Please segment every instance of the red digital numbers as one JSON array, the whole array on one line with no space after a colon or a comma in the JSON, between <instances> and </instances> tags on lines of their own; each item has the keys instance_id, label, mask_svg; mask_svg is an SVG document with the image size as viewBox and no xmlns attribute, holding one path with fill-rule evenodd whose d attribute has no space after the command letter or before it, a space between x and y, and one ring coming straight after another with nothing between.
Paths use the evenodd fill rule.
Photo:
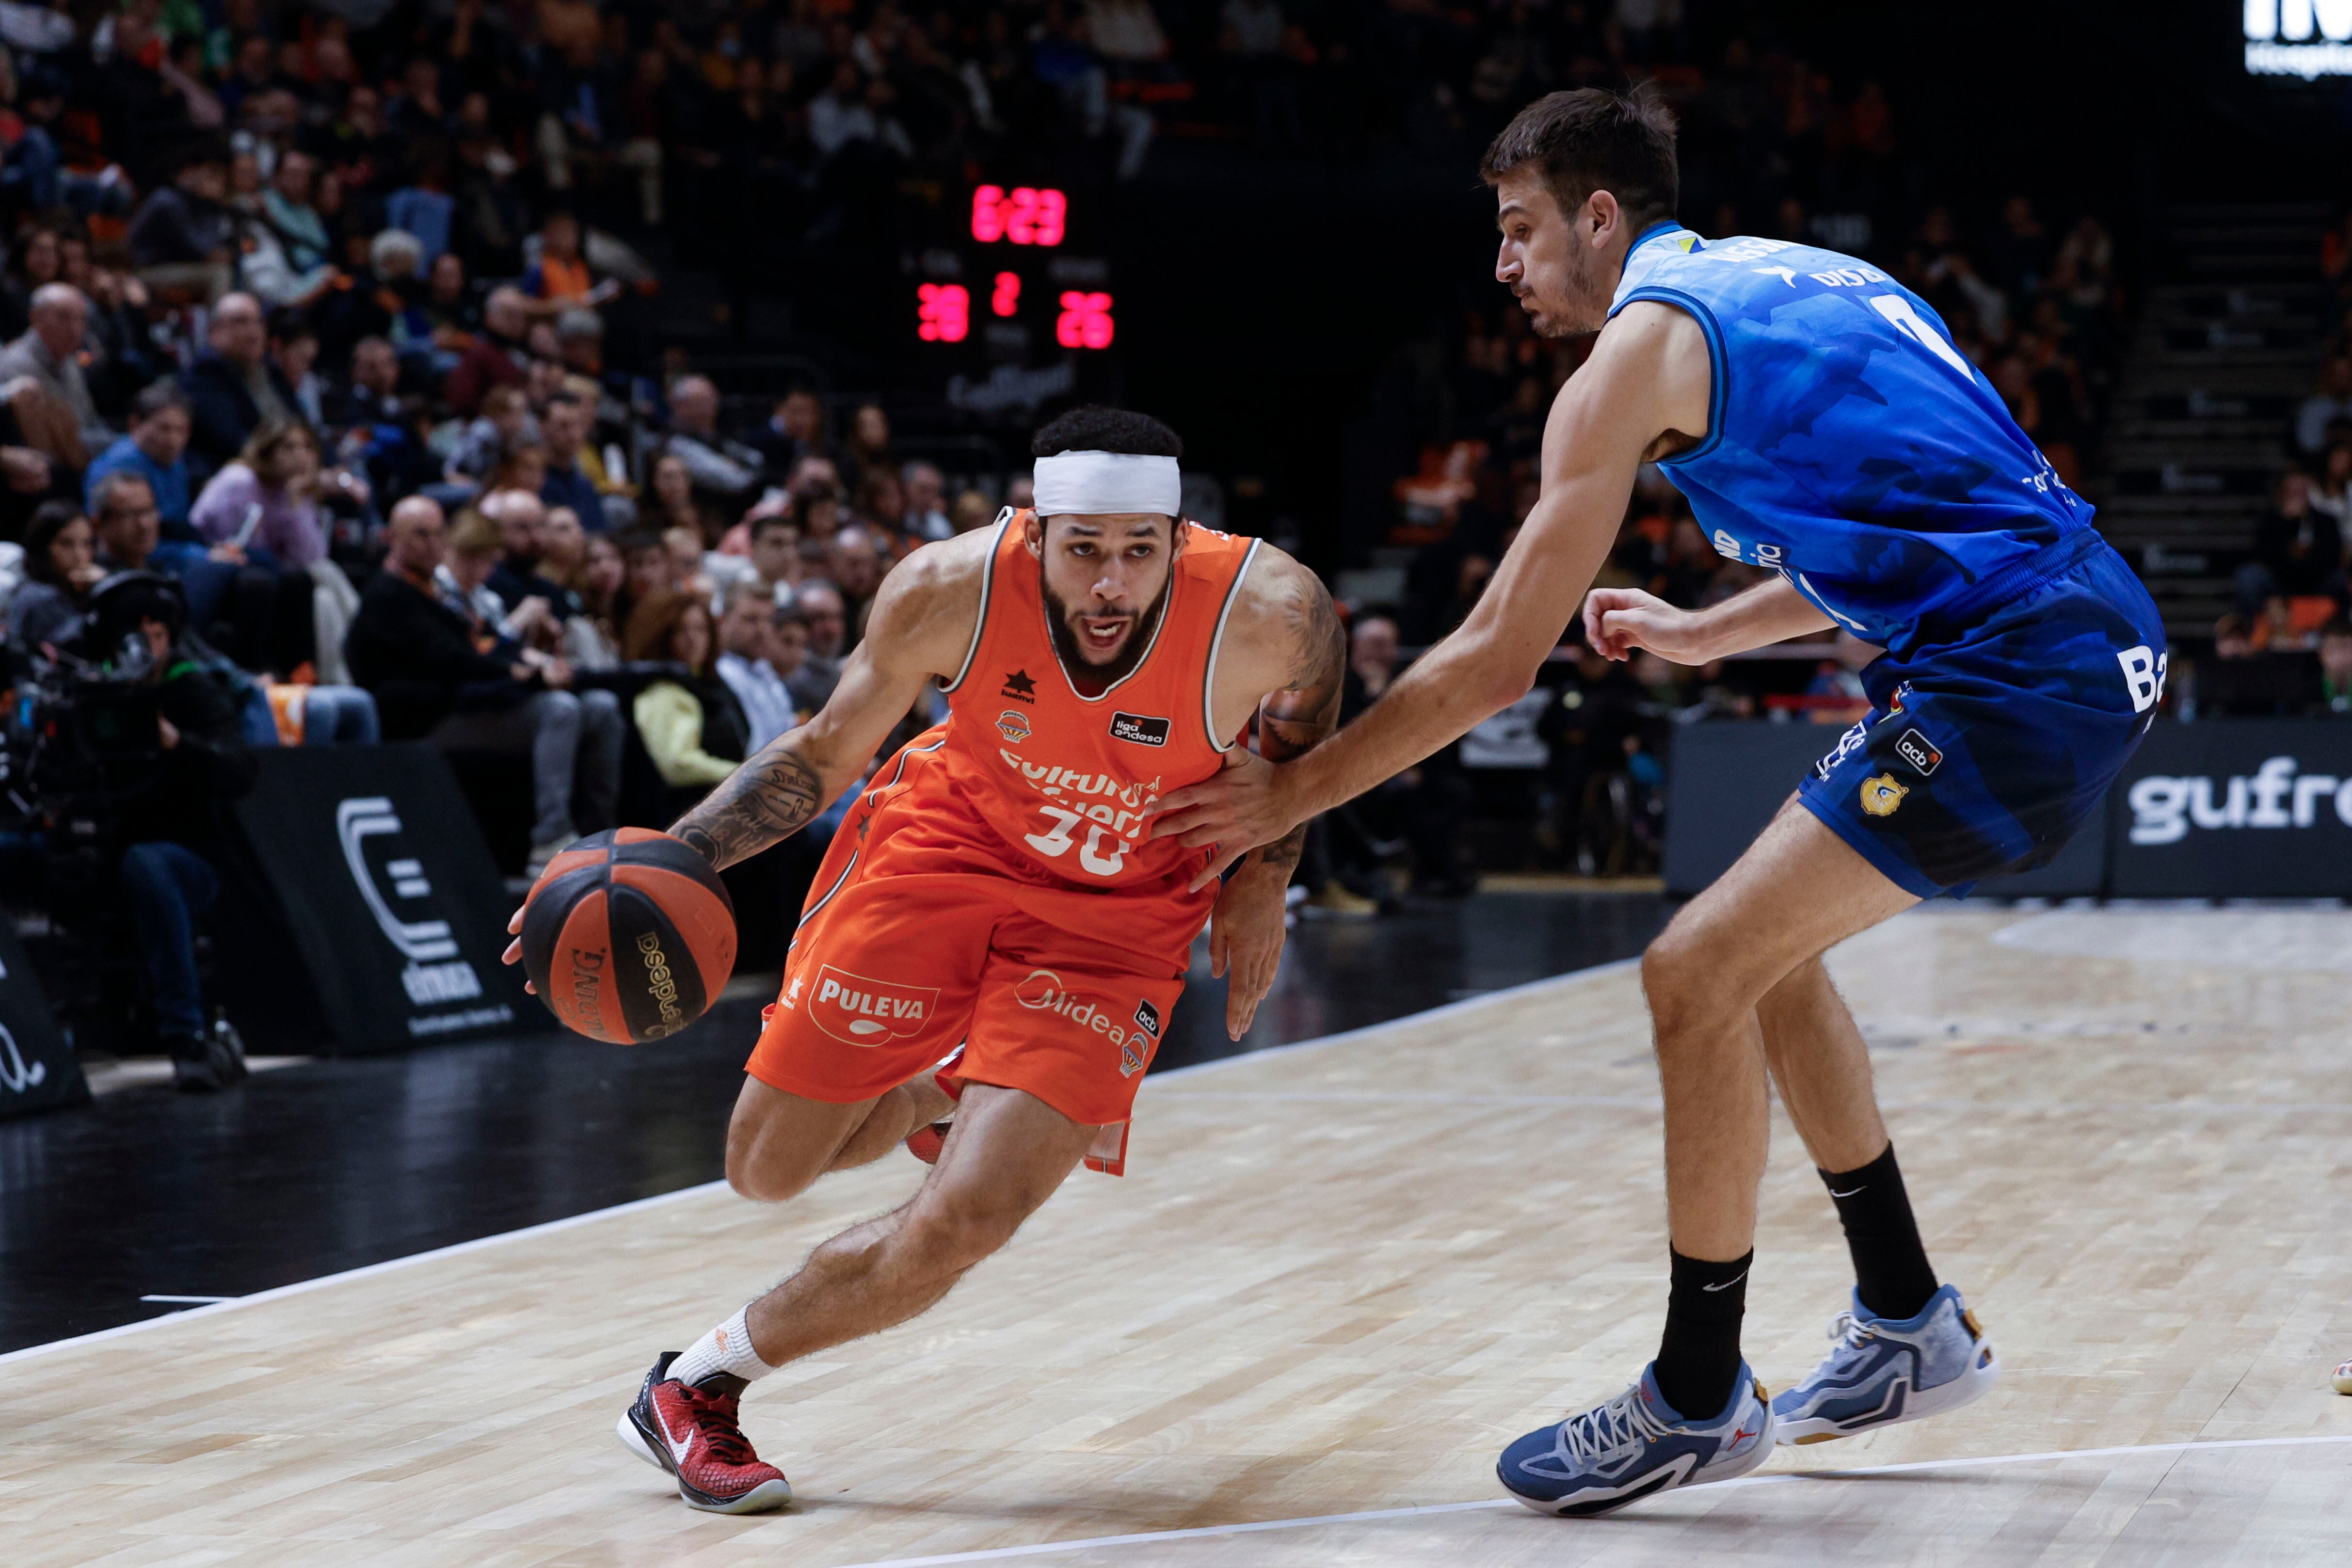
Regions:
<instances>
[{"instance_id":1,"label":"red digital numbers","mask_svg":"<svg viewBox=\"0 0 2352 1568\"><path fill-rule=\"evenodd\" d=\"M1014 245L1059 246L1065 236L1067 202L1064 192L1051 188L1013 187L1010 192L995 184L985 184L974 189L970 229L973 239L987 244L1002 240Z\"/></svg>"},{"instance_id":2,"label":"red digital numbers","mask_svg":"<svg viewBox=\"0 0 2352 1568\"><path fill-rule=\"evenodd\" d=\"M1111 311L1113 300L1109 292L1072 290L1062 293L1055 331L1056 341L1066 348L1097 350L1108 348L1114 341L1115 328Z\"/></svg>"},{"instance_id":3,"label":"red digital numbers","mask_svg":"<svg viewBox=\"0 0 2352 1568\"><path fill-rule=\"evenodd\" d=\"M1012 317L1017 312L1022 286L1018 274L1007 271L995 274L991 300L991 309L997 317Z\"/></svg>"},{"instance_id":4,"label":"red digital numbers","mask_svg":"<svg viewBox=\"0 0 2352 1568\"><path fill-rule=\"evenodd\" d=\"M925 342L961 342L969 332L970 305L968 290L960 284L924 284L919 287L919 337Z\"/></svg>"}]
</instances>

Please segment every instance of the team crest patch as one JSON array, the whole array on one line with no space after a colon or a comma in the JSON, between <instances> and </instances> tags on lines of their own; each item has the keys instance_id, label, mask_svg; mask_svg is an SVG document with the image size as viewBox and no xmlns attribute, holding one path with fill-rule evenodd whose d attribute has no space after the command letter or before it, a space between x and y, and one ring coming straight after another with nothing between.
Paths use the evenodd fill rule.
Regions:
<instances>
[{"instance_id":1,"label":"team crest patch","mask_svg":"<svg viewBox=\"0 0 2352 1568\"><path fill-rule=\"evenodd\" d=\"M1013 710L1002 711L995 723L1008 742L1016 744L1027 739L1032 731L1030 722L1022 712Z\"/></svg>"},{"instance_id":2,"label":"team crest patch","mask_svg":"<svg viewBox=\"0 0 2352 1568\"><path fill-rule=\"evenodd\" d=\"M1864 780L1860 788L1860 805L1864 813L1870 816L1883 817L1893 816L1909 792L1907 787L1897 783L1890 773L1883 773Z\"/></svg>"},{"instance_id":3,"label":"team crest patch","mask_svg":"<svg viewBox=\"0 0 2352 1568\"><path fill-rule=\"evenodd\" d=\"M1940 751L1915 728L1906 730L1893 747L1896 754L1924 776L1931 775L1943 759Z\"/></svg>"},{"instance_id":4,"label":"team crest patch","mask_svg":"<svg viewBox=\"0 0 2352 1568\"><path fill-rule=\"evenodd\" d=\"M1158 747L1167 744L1171 730L1171 721L1163 717L1139 716L1120 711L1113 714L1108 733L1114 738L1135 743Z\"/></svg>"},{"instance_id":5,"label":"team crest patch","mask_svg":"<svg viewBox=\"0 0 2352 1568\"><path fill-rule=\"evenodd\" d=\"M820 966L815 991L805 1000L809 1015L825 1034L848 1045L877 1047L889 1039L910 1037L925 1030L936 1007L939 988L906 984L858 975L825 964Z\"/></svg>"}]
</instances>

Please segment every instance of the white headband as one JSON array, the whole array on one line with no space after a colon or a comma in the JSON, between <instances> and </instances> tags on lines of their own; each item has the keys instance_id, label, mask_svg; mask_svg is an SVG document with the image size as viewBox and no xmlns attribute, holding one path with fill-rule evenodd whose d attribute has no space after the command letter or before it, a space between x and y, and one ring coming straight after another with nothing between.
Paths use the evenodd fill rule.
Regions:
<instances>
[{"instance_id":1,"label":"white headband","mask_svg":"<svg viewBox=\"0 0 2352 1568\"><path fill-rule=\"evenodd\" d=\"M1066 452L1037 459L1034 467L1034 510L1040 518L1069 514L1153 513L1175 517L1181 510L1181 472L1175 458L1089 450Z\"/></svg>"}]
</instances>

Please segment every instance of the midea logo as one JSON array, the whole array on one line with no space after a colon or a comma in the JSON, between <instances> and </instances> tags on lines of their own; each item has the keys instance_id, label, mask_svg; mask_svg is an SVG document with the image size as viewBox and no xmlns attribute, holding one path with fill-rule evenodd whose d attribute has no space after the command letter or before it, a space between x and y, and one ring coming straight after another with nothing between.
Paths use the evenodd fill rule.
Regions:
<instances>
[{"instance_id":1,"label":"midea logo","mask_svg":"<svg viewBox=\"0 0 2352 1568\"><path fill-rule=\"evenodd\" d=\"M2352 0L2242 0L2245 68L2250 74L2298 76L2307 80L2323 76L2352 75Z\"/></svg>"},{"instance_id":2,"label":"midea logo","mask_svg":"<svg viewBox=\"0 0 2352 1568\"><path fill-rule=\"evenodd\" d=\"M2320 825L2326 809L2342 825L2352 828L2352 781L2323 773L2299 773L2295 758L2275 755L2264 761L2252 776L2232 776L2224 781L2204 776L2147 775L2132 784L2126 797L2134 816L2128 837L2134 845L2159 846L2181 841L2193 826L2207 830L2306 828Z\"/></svg>"}]
</instances>

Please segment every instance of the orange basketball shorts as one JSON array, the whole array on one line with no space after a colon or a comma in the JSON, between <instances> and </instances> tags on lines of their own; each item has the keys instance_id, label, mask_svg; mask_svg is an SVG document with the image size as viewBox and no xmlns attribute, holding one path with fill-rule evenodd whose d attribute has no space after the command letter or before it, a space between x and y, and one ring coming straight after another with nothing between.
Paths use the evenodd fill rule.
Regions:
<instances>
[{"instance_id":1,"label":"orange basketball shorts","mask_svg":"<svg viewBox=\"0 0 2352 1568\"><path fill-rule=\"evenodd\" d=\"M783 989L746 1068L751 1076L785 1092L835 1104L868 1100L910 1079L963 1044L962 1079L1024 1090L1080 1124L1124 1123L1184 981L1177 961L1076 934L1073 924L1115 933L1122 927L1117 897L1034 885L970 870L895 874L862 867L804 915L785 970Z\"/></svg>"}]
</instances>

